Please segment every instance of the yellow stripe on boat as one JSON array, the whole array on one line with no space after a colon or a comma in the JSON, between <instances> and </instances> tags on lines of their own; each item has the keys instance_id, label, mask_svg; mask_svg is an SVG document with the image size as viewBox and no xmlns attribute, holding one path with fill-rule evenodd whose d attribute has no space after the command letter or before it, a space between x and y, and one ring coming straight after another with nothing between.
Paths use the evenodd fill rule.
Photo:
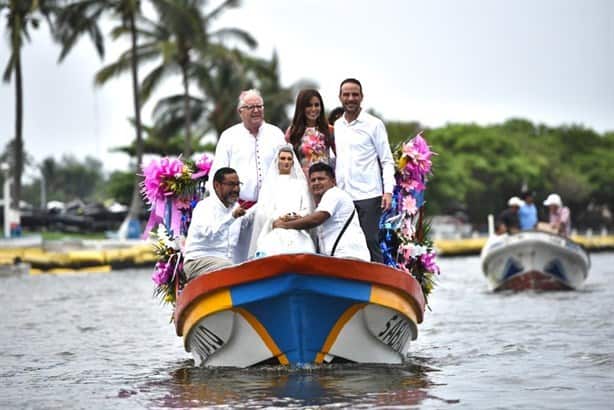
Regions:
<instances>
[{"instance_id":1,"label":"yellow stripe on boat","mask_svg":"<svg viewBox=\"0 0 614 410\"><path fill-rule=\"evenodd\" d=\"M318 352L315 359L315 363L322 363L326 354L330 351L339 334L349 320L361 309L367 305L364 303L360 303L351 306L341 315L329 333L322 347L320 352Z\"/></svg>"},{"instance_id":2,"label":"yellow stripe on boat","mask_svg":"<svg viewBox=\"0 0 614 410\"><path fill-rule=\"evenodd\" d=\"M277 345L273 339L269 334L265 328L258 320L255 316L245 309L241 308L236 308L235 311L243 316L257 333L274 356L278 358L280 364L284 365L288 365L289 361L286 356Z\"/></svg>"},{"instance_id":3,"label":"yellow stripe on boat","mask_svg":"<svg viewBox=\"0 0 614 410\"><path fill-rule=\"evenodd\" d=\"M186 309L184 322L182 332L186 341L190 330L197 322L203 318L216 312L232 308L232 301L230 291L229 289L220 289L206 296L192 306Z\"/></svg>"},{"instance_id":4,"label":"yellow stripe on boat","mask_svg":"<svg viewBox=\"0 0 614 410\"><path fill-rule=\"evenodd\" d=\"M418 323L415 311L408 300L398 291L376 285L372 285L370 297L370 302L376 304L390 308L402 313L409 318L416 324Z\"/></svg>"}]
</instances>

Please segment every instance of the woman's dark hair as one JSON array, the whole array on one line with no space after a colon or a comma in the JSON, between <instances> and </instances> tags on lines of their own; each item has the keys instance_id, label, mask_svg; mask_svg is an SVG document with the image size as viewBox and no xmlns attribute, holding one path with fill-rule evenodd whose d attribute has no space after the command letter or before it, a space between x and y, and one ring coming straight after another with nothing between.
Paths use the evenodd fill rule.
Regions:
<instances>
[{"instance_id":1,"label":"woman's dark hair","mask_svg":"<svg viewBox=\"0 0 614 410\"><path fill-rule=\"evenodd\" d=\"M310 177L314 172L325 172L330 178L335 179L335 173L332 167L329 165L325 163L321 162L317 162L310 166L308 173Z\"/></svg>"},{"instance_id":2,"label":"woman's dark hair","mask_svg":"<svg viewBox=\"0 0 614 410\"><path fill-rule=\"evenodd\" d=\"M325 137L328 145L332 147L332 142L327 120L325 116L325 110L323 100L319 92L314 89L305 89L300 91L296 99L295 112L289 131L289 142L291 143L298 158L303 158L299 150L304 133L307 126L307 121L305 115L305 109L309 104L311 98L316 97L319 99L321 107L321 111L316 124L318 129Z\"/></svg>"}]
</instances>

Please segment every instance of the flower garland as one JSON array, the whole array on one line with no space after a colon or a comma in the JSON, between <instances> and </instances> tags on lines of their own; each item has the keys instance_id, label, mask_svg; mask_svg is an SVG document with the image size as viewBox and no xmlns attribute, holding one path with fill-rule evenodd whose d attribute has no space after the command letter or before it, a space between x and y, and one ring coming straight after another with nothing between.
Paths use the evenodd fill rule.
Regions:
<instances>
[{"instance_id":1,"label":"flower garland","mask_svg":"<svg viewBox=\"0 0 614 410\"><path fill-rule=\"evenodd\" d=\"M143 179L141 191L145 199L150 206L150 216L146 227L142 236L149 236L155 253L159 259L154 268L152 279L156 285L154 295L161 298L163 303L171 303L174 307L176 300L176 289L179 284L178 279L182 277L183 267L182 252L182 243L187 233L193 209L204 194L204 186L212 165L212 161L204 154L197 160L181 160L181 158L168 158L154 159L148 165L143 167Z\"/></svg>"},{"instance_id":2,"label":"flower garland","mask_svg":"<svg viewBox=\"0 0 614 410\"><path fill-rule=\"evenodd\" d=\"M167 224L171 234L186 235L193 206L192 202L202 193L203 183L202 179L207 176L211 168L212 162L204 153L197 161L187 160L183 161L179 158L168 158L154 159L148 165L143 167L142 193L145 199L150 205L150 216L143 235L146 236L154 227L163 222Z\"/></svg>"},{"instance_id":3,"label":"flower garland","mask_svg":"<svg viewBox=\"0 0 614 410\"><path fill-rule=\"evenodd\" d=\"M432 165L431 158L433 154L421 132L412 139L399 145L394 152L396 185L393 191L391 208L383 214L380 220L380 244L386 264L413 275L420 284L426 300L434 286L434 276L441 272L435 260L435 253L432 242L428 239L429 225L423 222L424 194L426 187L427 177L431 172Z\"/></svg>"},{"instance_id":4,"label":"flower garland","mask_svg":"<svg viewBox=\"0 0 614 410\"><path fill-rule=\"evenodd\" d=\"M171 237L164 224L159 224L156 231L150 231L150 238L155 253L159 259L154 268L152 279L156 286L154 291L154 295L161 298L163 303L169 303L174 306L176 301L175 288L175 279L182 270L183 267L179 239Z\"/></svg>"}]
</instances>

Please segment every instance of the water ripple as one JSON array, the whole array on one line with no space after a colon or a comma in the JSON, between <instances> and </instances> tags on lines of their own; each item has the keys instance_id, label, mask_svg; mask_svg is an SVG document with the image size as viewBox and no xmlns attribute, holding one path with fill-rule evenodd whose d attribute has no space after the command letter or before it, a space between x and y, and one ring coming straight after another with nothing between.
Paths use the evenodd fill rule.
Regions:
<instances>
[{"instance_id":1,"label":"water ripple","mask_svg":"<svg viewBox=\"0 0 614 410\"><path fill-rule=\"evenodd\" d=\"M0 408L102 408L106 409L169 408L324 408L517 409L609 408L614 398L611 387L614 383L614 331L611 320L614 310L610 254L592 255L593 265L585 291L554 293L489 293L476 257L442 259L440 283L430 298L431 310L427 311L407 363L399 366L356 365L289 368L274 366L257 369L197 369L168 321L171 311L153 299L149 270L120 271L105 275L44 275L1 278L0 295L21 303L6 303L0 311L0 376L3 386ZM496 395L498 404L490 399Z\"/></svg>"}]
</instances>

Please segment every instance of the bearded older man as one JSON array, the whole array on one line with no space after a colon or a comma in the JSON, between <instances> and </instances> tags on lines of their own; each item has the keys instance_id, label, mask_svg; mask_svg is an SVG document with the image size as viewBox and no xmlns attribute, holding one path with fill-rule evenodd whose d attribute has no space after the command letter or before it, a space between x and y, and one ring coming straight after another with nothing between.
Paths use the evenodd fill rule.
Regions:
<instances>
[{"instance_id":1,"label":"bearded older man","mask_svg":"<svg viewBox=\"0 0 614 410\"><path fill-rule=\"evenodd\" d=\"M216 171L213 180L214 192L199 202L194 209L191 223L189 228L184 251L184 271L189 279L208 272L224 268L241 261L236 261L234 250L241 232L250 226L250 217L244 217L246 210L236 204L239 195L241 183L235 169L224 167Z\"/></svg>"}]
</instances>

